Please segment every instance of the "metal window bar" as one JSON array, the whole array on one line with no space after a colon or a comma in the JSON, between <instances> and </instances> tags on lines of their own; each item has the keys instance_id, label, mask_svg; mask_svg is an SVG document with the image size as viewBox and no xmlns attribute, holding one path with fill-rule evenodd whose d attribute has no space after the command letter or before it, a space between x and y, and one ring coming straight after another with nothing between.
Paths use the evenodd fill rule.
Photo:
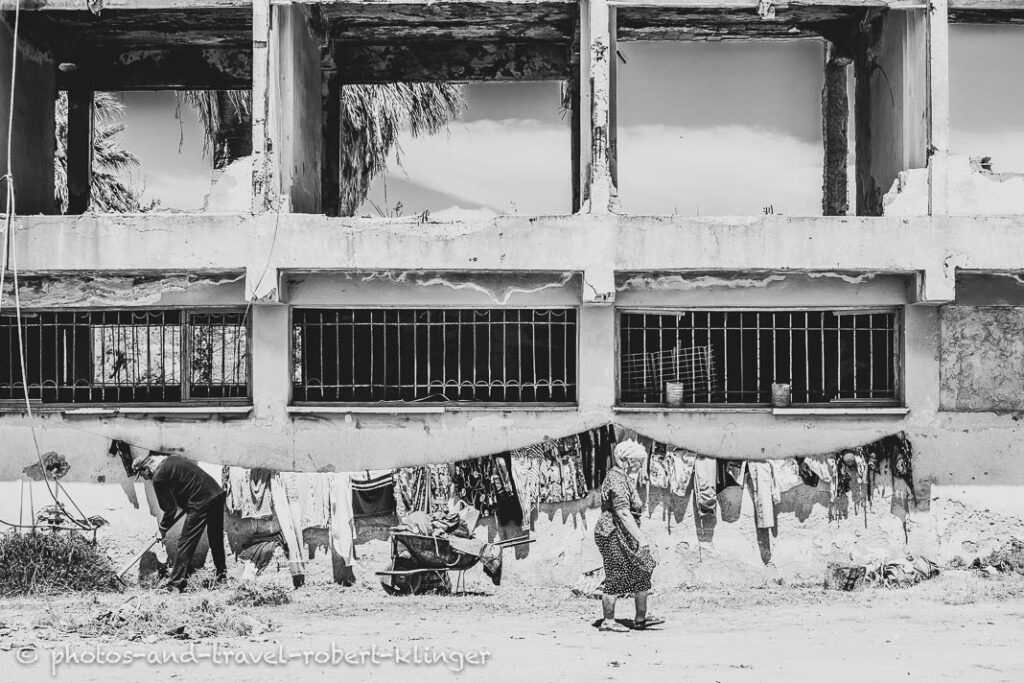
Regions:
<instances>
[{"instance_id":1,"label":"metal window bar","mask_svg":"<svg viewBox=\"0 0 1024 683\"><path fill-rule=\"evenodd\" d=\"M143 403L177 403L190 397L223 399L244 398L248 395L248 332L241 313L192 313L176 310L30 311L22 315L26 352L26 373L30 399L49 404ZM23 385L18 357L17 317L10 315L0 315L0 401L16 402L23 399Z\"/></svg>"},{"instance_id":2,"label":"metal window bar","mask_svg":"<svg viewBox=\"0 0 1024 683\"><path fill-rule=\"evenodd\" d=\"M326 312L322 309L294 309L293 314L293 397L296 402L325 402L448 401L506 403L574 402L576 398L576 310L567 309L390 309L384 310L342 309ZM323 364L322 358L349 355L352 363ZM345 327L352 345L339 349L340 327Z\"/></svg>"},{"instance_id":3,"label":"metal window bar","mask_svg":"<svg viewBox=\"0 0 1024 683\"><path fill-rule=\"evenodd\" d=\"M898 321L897 312L859 312L855 310L811 310L791 311L769 310L765 311L693 311L662 313L622 312L620 322L619 397L622 403L663 403L665 382L685 382L684 403L770 404L772 383L791 383L794 404L821 404L846 401L891 403L897 401Z\"/></svg>"}]
</instances>

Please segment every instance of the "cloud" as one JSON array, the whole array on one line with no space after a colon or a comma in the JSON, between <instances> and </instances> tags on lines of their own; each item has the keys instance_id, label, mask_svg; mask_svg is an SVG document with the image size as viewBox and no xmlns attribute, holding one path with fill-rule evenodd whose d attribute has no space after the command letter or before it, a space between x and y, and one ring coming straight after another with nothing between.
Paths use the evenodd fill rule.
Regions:
<instances>
[{"instance_id":1,"label":"cloud","mask_svg":"<svg viewBox=\"0 0 1024 683\"><path fill-rule=\"evenodd\" d=\"M821 215L823 147L776 131L738 126L706 128L661 125L621 126L618 135L618 172L620 201L624 210L637 214L724 215L759 215L764 207L772 204L776 213L792 215Z\"/></svg>"},{"instance_id":2,"label":"cloud","mask_svg":"<svg viewBox=\"0 0 1024 683\"><path fill-rule=\"evenodd\" d=\"M560 126L522 119L484 120L453 124L450 134L401 139L402 166L392 163L389 173L411 183L457 199L464 206L486 207L500 213L534 215L568 213L571 207L571 166L570 133L568 124ZM414 207L407 205L407 209L442 208L446 207Z\"/></svg>"}]
</instances>

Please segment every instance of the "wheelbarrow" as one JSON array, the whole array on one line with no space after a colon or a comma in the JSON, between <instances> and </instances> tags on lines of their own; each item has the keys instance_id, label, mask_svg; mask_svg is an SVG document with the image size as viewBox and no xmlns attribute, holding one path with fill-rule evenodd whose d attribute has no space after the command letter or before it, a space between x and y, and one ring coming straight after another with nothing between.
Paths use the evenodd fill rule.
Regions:
<instances>
[{"instance_id":1,"label":"wheelbarrow","mask_svg":"<svg viewBox=\"0 0 1024 683\"><path fill-rule=\"evenodd\" d=\"M389 595L409 595L429 593L452 593L452 586L448 572L458 572L457 585L462 585L465 571L476 565L481 560L479 556L459 551L452 547L447 538L404 532L396 532L391 535L391 564L388 569L375 572L381 579L382 586ZM492 545L502 549L532 543L537 539L518 538L500 541Z\"/></svg>"}]
</instances>

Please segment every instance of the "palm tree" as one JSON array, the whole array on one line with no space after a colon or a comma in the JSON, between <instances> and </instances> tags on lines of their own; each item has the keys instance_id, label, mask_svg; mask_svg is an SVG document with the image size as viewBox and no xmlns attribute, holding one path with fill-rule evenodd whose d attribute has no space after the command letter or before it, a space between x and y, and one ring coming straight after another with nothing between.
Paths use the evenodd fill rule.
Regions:
<instances>
[{"instance_id":1,"label":"palm tree","mask_svg":"<svg viewBox=\"0 0 1024 683\"><path fill-rule=\"evenodd\" d=\"M342 88L341 117L341 136L342 156L340 166L340 213L345 216L353 215L366 198L371 180L386 169L389 155L396 147L400 132L407 127L413 136L434 134L445 130L449 122L460 117L466 105L463 85L450 83L395 83L389 84L347 85ZM206 133L205 148L214 152L214 168L222 168L232 161L251 152L250 121L250 93L246 91L184 91L181 99L198 112Z\"/></svg>"},{"instance_id":2,"label":"palm tree","mask_svg":"<svg viewBox=\"0 0 1024 683\"><path fill-rule=\"evenodd\" d=\"M139 191L122 180L121 173L141 166L135 155L121 147L120 137L125 128L123 121L125 109L124 103L113 93L97 91L94 95L93 151L90 211L117 213L139 212L148 208L141 204ZM55 181L55 200L61 213L66 213L68 205L67 168L68 99L66 91L60 91L55 107L56 149L54 159Z\"/></svg>"}]
</instances>

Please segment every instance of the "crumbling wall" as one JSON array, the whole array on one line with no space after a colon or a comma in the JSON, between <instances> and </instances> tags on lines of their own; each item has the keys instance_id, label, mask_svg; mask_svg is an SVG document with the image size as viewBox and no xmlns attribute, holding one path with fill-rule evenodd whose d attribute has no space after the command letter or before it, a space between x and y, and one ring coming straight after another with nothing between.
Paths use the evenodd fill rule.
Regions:
<instances>
[{"instance_id":1,"label":"crumbling wall","mask_svg":"<svg viewBox=\"0 0 1024 683\"><path fill-rule=\"evenodd\" d=\"M1024 307L996 306L945 306L941 312L940 406L943 410L1008 412L1024 410Z\"/></svg>"},{"instance_id":2,"label":"crumbling wall","mask_svg":"<svg viewBox=\"0 0 1024 683\"><path fill-rule=\"evenodd\" d=\"M992 172L987 157L971 157L958 155L948 157L948 213L952 215L977 215L986 216L1024 214L1024 174ZM925 168L901 172L883 199L883 214L889 216L904 216L927 215L929 194L929 170Z\"/></svg>"}]
</instances>

